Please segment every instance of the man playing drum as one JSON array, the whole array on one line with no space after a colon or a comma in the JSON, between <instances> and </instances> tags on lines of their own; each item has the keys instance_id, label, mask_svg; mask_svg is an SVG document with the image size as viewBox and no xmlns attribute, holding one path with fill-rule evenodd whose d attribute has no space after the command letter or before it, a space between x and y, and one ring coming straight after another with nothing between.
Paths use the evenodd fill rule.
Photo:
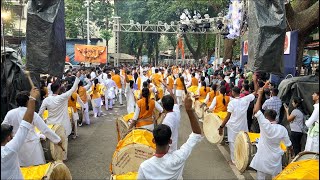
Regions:
<instances>
[{"instance_id":1,"label":"man playing drum","mask_svg":"<svg viewBox=\"0 0 320 180\"><path fill-rule=\"evenodd\" d=\"M277 123L276 119L277 115L276 111L271 109L266 110L263 114L260 110L262 107L262 103L263 89L261 88L258 93L259 94L258 99L254 107L254 114L258 121L260 128L260 138L257 147L257 152L254 157L249 166L257 170L257 180L264 180L268 174L274 177L281 172L282 168L282 159L283 151L280 147L280 143L284 142L285 146L293 153L292 144L288 135L287 129L283 126Z\"/></svg>"},{"instance_id":2,"label":"man playing drum","mask_svg":"<svg viewBox=\"0 0 320 180\"><path fill-rule=\"evenodd\" d=\"M221 137L222 134L223 136L223 130L226 125L227 127L228 139L231 157L231 164L235 164L234 157L234 144L237 134L241 131L243 131L248 132L247 119L247 110L249 106L250 102L254 100L258 85L257 84L255 80L255 92L249 95L242 98L238 97L240 96L240 90L238 87L234 87L232 91L232 94L234 98L233 100L229 102L227 109L227 115L218 130Z\"/></svg>"},{"instance_id":3,"label":"man playing drum","mask_svg":"<svg viewBox=\"0 0 320 180\"><path fill-rule=\"evenodd\" d=\"M191 127L193 132L190 135L186 143L181 146L180 149L172 152L168 152L172 141L171 137L172 133L170 128L168 125L162 124L156 127L153 131L154 141L156 145L156 154L152 157L141 164L138 171L138 179L182 179L182 175L185 163L187 159L190 155L192 151L196 144L200 142L203 138L201 134L201 129L199 125L194 111L192 108L192 101L189 94L187 95L185 101L185 107L190 120Z\"/></svg>"},{"instance_id":4,"label":"man playing drum","mask_svg":"<svg viewBox=\"0 0 320 180\"><path fill-rule=\"evenodd\" d=\"M9 125L5 124L1 124L1 179L23 179L22 173L21 173L19 161L18 157L18 153L23 145L25 141L29 131L33 128L32 124L34 116L36 98L40 97L40 91L35 88L33 88L30 93L29 99L26 111L18 128L17 132L13 138L13 127ZM26 152L29 153L31 152Z\"/></svg>"},{"instance_id":5,"label":"man playing drum","mask_svg":"<svg viewBox=\"0 0 320 180\"><path fill-rule=\"evenodd\" d=\"M77 90L78 84L80 81L79 77L81 76L80 72L77 72L75 81L71 89L66 92L62 94L60 94L60 84L56 82L56 83L52 84L51 88L53 92L53 95L48 97L44 99L38 113L41 117L42 116L45 109L47 109L49 114L47 120L47 124L60 124L65 128L66 136L70 136L72 129L71 124L68 112L68 100L72 93ZM67 156L63 159L67 160Z\"/></svg>"},{"instance_id":6,"label":"man playing drum","mask_svg":"<svg viewBox=\"0 0 320 180\"><path fill-rule=\"evenodd\" d=\"M45 124L44 120L34 111L33 122L33 129L30 130L27 136L25 141L22 146L20 151L18 153L20 166L30 166L34 165L45 164L46 162L42 146L40 142L40 138L38 134L36 134L34 126L36 126L41 132L43 134L53 142L57 144L61 142L61 138ZM27 110L27 106L29 99L30 92L25 91L21 91L23 92L18 93L16 97L16 102L19 107L11 110L6 115L2 124L6 124L14 127L11 133L16 134L22 121L24 115Z\"/></svg>"}]
</instances>

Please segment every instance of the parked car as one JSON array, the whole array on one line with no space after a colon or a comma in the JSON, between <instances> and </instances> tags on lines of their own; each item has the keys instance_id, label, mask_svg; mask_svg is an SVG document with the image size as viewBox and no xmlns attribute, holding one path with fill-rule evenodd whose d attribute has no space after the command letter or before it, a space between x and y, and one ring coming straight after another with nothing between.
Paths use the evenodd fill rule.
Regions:
<instances>
[{"instance_id":1,"label":"parked car","mask_svg":"<svg viewBox=\"0 0 320 180\"><path fill-rule=\"evenodd\" d=\"M67 72L65 71L69 70L69 69L71 65L72 69L80 69L80 65L74 65L69 62L65 62L64 72Z\"/></svg>"}]
</instances>

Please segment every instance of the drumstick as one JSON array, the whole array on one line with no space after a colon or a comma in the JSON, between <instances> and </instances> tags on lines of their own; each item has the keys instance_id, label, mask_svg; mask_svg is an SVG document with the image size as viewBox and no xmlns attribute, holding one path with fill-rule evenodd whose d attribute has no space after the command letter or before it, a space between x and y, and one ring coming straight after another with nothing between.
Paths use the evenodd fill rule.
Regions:
<instances>
[{"instance_id":1,"label":"drumstick","mask_svg":"<svg viewBox=\"0 0 320 180\"><path fill-rule=\"evenodd\" d=\"M25 71L25 75L26 75L28 79L32 89L35 87L33 81L31 80L30 73L29 71Z\"/></svg>"},{"instance_id":2,"label":"drumstick","mask_svg":"<svg viewBox=\"0 0 320 180\"><path fill-rule=\"evenodd\" d=\"M63 151L65 151L65 150L62 145L62 144L59 143L58 146L60 146Z\"/></svg>"}]
</instances>

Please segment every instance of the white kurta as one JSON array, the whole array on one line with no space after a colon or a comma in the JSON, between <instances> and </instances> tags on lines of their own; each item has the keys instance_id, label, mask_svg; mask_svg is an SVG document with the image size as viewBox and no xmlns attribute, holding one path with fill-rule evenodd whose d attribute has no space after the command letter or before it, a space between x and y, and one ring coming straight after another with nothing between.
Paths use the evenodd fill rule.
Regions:
<instances>
[{"instance_id":1,"label":"white kurta","mask_svg":"<svg viewBox=\"0 0 320 180\"><path fill-rule=\"evenodd\" d=\"M265 118L261 111L260 111L254 115L257 119L260 127L260 137L259 141L257 145L257 152L250 164L250 167L267 174L274 176L281 172L282 168L282 156L284 153L280 147L280 143L283 142L287 147L291 146L291 142L288 133L287 129L283 126L279 124L271 124L271 122Z\"/></svg>"},{"instance_id":2,"label":"white kurta","mask_svg":"<svg viewBox=\"0 0 320 180\"><path fill-rule=\"evenodd\" d=\"M112 99L115 98L117 85L116 84L112 79L108 79L104 81L103 82L104 86L106 87L105 94L106 95L108 99Z\"/></svg>"},{"instance_id":3,"label":"white kurta","mask_svg":"<svg viewBox=\"0 0 320 180\"><path fill-rule=\"evenodd\" d=\"M28 133L33 127L31 124L25 121L22 121L19 128L17 132L11 141L8 142L5 146L1 146L1 179L13 179L11 180L23 179L23 177L20 168L18 156L18 153L20 150L25 141L26 137Z\"/></svg>"},{"instance_id":4,"label":"white kurta","mask_svg":"<svg viewBox=\"0 0 320 180\"><path fill-rule=\"evenodd\" d=\"M55 95L45 98L43 101L39 111L39 115L42 116L43 113L46 108L48 112L47 124L61 124L65 128L66 134L68 137L71 133L72 129L70 119L68 112L68 100L72 93L77 89L79 81L80 81L79 78L76 78L75 82L70 90L60 95Z\"/></svg>"},{"instance_id":5,"label":"white kurta","mask_svg":"<svg viewBox=\"0 0 320 180\"><path fill-rule=\"evenodd\" d=\"M30 129L24 143L19 152L19 158L20 166L30 166L34 165L45 164L46 160L45 162L44 154L40 141L39 135L36 133L34 128ZM20 125L24 115L27 109L26 107L19 107L17 108L9 111L3 121L2 124L7 124L13 126L13 132L15 135ZM42 133L54 143L58 143L61 141L60 137L56 134L49 128L48 127L40 116L36 113L34 113L33 121L32 125L37 127Z\"/></svg>"},{"instance_id":6,"label":"white kurta","mask_svg":"<svg viewBox=\"0 0 320 180\"><path fill-rule=\"evenodd\" d=\"M200 134L198 134L192 133L189 137L186 143L185 143L181 146L179 150L174 151L170 153L165 154L163 157L159 158L155 156L154 156L149 159L144 161L140 166L138 172L138 179L182 179L182 175L184 167L186 160L187 160L196 144L200 142L203 138Z\"/></svg>"},{"instance_id":7,"label":"white kurta","mask_svg":"<svg viewBox=\"0 0 320 180\"><path fill-rule=\"evenodd\" d=\"M135 101L134 94L134 90L130 88L130 83L126 83L126 87L125 91L127 103L127 113L130 114L128 113L133 113L134 111Z\"/></svg>"},{"instance_id":8,"label":"white kurta","mask_svg":"<svg viewBox=\"0 0 320 180\"><path fill-rule=\"evenodd\" d=\"M180 114L180 109L178 105L176 103L173 108L173 112L168 112L165 117L162 123L163 124L168 125L170 128L172 133L171 137L172 141L172 143L170 146L169 153L174 151L177 150L178 142L178 132L180 124L181 115Z\"/></svg>"},{"instance_id":9,"label":"white kurta","mask_svg":"<svg viewBox=\"0 0 320 180\"><path fill-rule=\"evenodd\" d=\"M228 104L227 111L231 113L230 119L229 120L226 125L228 133L228 141L230 142L234 142L237 135L240 131L244 131L246 132L248 131L247 118L247 110L251 101L253 101L255 97L253 94L251 94L242 98L235 98L231 101Z\"/></svg>"},{"instance_id":10,"label":"white kurta","mask_svg":"<svg viewBox=\"0 0 320 180\"><path fill-rule=\"evenodd\" d=\"M305 151L311 151L319 153L319 103L315 104L314 105L314 110L312 114L308 120L305 123L308 128L312 127L313 124L317 124L317 129L318 133L316 133L312 136L308 133L307 139L305 147Z\"/></svg>"}]
</instances>

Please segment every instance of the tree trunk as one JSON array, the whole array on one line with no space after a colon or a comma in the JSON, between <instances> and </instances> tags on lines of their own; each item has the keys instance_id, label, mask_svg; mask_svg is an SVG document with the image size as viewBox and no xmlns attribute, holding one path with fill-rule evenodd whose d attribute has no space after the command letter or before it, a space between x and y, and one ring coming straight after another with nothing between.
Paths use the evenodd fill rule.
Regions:
<instances>
[{"instance_id":1,"label":"tree trunk","mask_svg":"<svg viewBox=\"0 0 320 180\"><path fill-rule=\"evenodd\" d=\"M233 48L235 45L235 41L237 40L233 39L224 39L224 53L223 62L224 62L228 59L230 59L232 62L233 52Z\"/></svg>"},{"instance_id":2,"label":"tree trunk","mask_svg":"<svg viewBox=\"0 0 320 180\"><path fill-rule=\"evenodd\" d=\"M303 60L303 56L305 41L305 34L301 34L301 32L298 37L298 42L297 57L296 65L298 68L298 73L297 75L299 76L301 72L301 69Z\"/></svg>"},{"instance_id":3,"label":"tree trunk","mask_svg":"<svg viewBox=\"0 0 320 180\"><path fill-rule=\"evenodd\" d=\"M192 46L187 36L185 35L187 34L183 34L184 39L187 46L187 47L193 56L193 59L194 57L195 61L198 61L201 57L200 53L201 41L202 43L200 36L201 35L197 35L198 43L196 51Z\"/></svg>"}]
</instances>

